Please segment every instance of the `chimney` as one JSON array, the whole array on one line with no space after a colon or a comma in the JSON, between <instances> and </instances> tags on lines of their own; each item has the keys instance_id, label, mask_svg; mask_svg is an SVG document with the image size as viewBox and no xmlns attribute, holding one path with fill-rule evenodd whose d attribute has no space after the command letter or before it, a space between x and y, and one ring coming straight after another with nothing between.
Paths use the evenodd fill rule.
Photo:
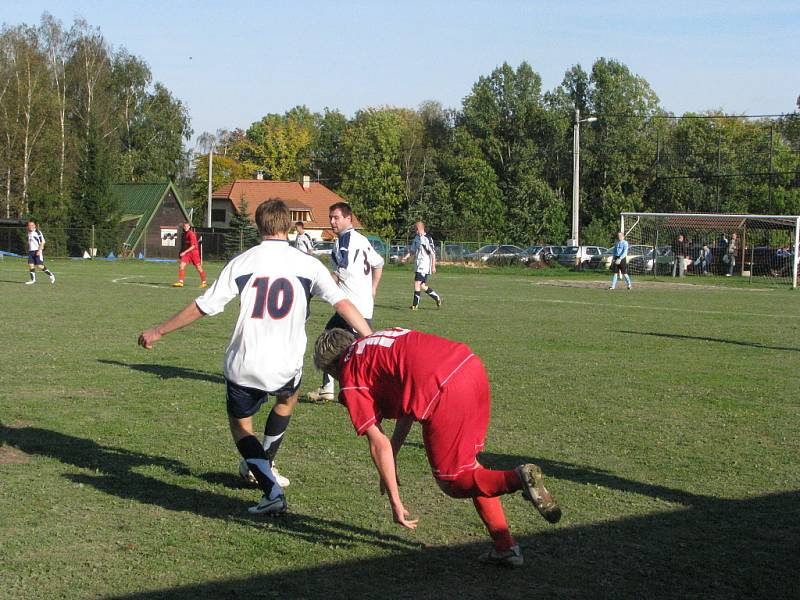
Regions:
<instances>
[{"instance_id":1,"label":"chimney","mask_svg":"<svg viewBox=\"0 0 800 600\"><path fill-rule=\"evenodd\" d=\"M310 188L311 183L310 176L305 175L307 176L303 176L302 186L304 190L308 191Z\"/></svg>"},{"instance_id":2,"label":"chimney","mask_svg":"<svg viewBox=\"0 0 800 600\"><path fill-rule=\"evenodd\" d=\"M259 170L257 171L256 172L255 179L260 181L264 179L264 176L263 171Z\"/></svg>"}]
</instances>

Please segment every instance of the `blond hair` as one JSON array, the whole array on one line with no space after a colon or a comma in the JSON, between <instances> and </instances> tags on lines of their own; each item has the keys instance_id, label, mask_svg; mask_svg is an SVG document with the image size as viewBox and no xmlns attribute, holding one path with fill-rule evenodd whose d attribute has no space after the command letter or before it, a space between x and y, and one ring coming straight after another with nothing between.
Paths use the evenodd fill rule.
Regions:
<instances>
[{"instance_id":1,"label":"blond hair","mask_svg":"<svg viewBox=\"0 0 800 600\"><path fill-rule=\"evenodd\" d=\"M272 236L283 233L287 233L290 227L291 221L289 210L284 202L278 199L270 199L258 206L255 216L255 222L261 236Z\"/></svg>"},{"instance_id":2,"label":"blond hair","mask_svg":"<svg viewBox=\"0 0 800 600\"><path fill-rule=\"evenodd\" d=\"M335 328L325 331L318 337L314 345L313 362L316 368L324 372L333 374L337 371L339 361L349 348L355 341L355 336L349 331L339 328Z\"/></svg>"}]
</instances>

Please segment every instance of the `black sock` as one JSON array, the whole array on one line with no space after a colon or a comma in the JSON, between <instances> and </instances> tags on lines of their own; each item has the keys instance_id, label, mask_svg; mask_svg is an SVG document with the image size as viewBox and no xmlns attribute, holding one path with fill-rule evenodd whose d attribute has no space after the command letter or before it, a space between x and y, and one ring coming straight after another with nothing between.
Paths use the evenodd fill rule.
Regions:
<instances>
[{"instance_id":1,"label":"black sock","mask_svg":"<svg viewBox=\"0 0 800 600\"><path fill-rule=\"evenodd\" d=\"M429 296L435 300L438 300L439 298L438 294L431 288L429 286L425 291Z\"/></svg>"},{"instance_id":2,"label":"black sock","mask_svg":"<svg viewBox=\"0 0 800 600\"><path fill-rule=\"evenodd\" d=\"M29 275L31 280L35 281L35 269L29 269Z\"/></svg>"},{"instance_id":3,"label":"black sock","mask_svg":"<svg viewBox=\"0 0 800 600\"><path fill-rule=\"evenodd\" d=\"M416 291L414 293L413 299L412 306L418 306L420 301L420 292Z\"/></svg>"},{"instance_id":4,"label":"black sock","mask_svg":"<svg viewBox=\"0 0 800 600\"><path fill-rule=\"evenodd\" d=\"M286 430L288 426L291 416L282 416L276 413L274 407L269 414L265 427L263 448L267 457L272 462L279 448Z\"/></svg>"},{"instance_id":5,"label":"black sock","mask_svg":"<svg viewBox=\"0 0 800 600\"><path fill-rule=\"evenodd\" d=\"M269 464L263 448L261 444L255 436L250 435L239 440L236 444L241 455L246 460L251 471L265 495L269 498L275 484Z\"/></svg>"},{"instance_id":6,"label":"black sock","mask_svg":"<svg viewBox=\"0 0 800 600\"><path fill-rule=\"evenodd\" d=\"M45 267L43 270L43 272L49 276L52 276L52 272L48 269Z\"/></svg>"}]
</instances>

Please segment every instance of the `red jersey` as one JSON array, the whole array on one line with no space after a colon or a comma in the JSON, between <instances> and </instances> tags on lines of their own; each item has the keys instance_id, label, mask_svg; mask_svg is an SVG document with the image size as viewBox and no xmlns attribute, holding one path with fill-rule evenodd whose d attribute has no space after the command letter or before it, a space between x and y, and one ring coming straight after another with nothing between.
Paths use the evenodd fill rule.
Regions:
<instances>
[{"instance_id":1,"label":"red jersey","mask_svg":"<svg viewBox=\"0 0 800 600\"><path fill-rule=\"evenodd\" d=\"M467 345L428 334L401 328L392 328L376 332L355 342L342 359L339 382L340 388L339 401L345 405L358 435L362 435L373 424L387 418L411 417L418 421L424 421L435 409L445 385L474 354Z\"/></svg>"},{"instance_id":2,"label":"red jersey","mask_svg":"<svg viewBox=\"0 0 800 600\"><path fill-rule=\"evenodd\" d=\"M199 252L199 246L197 238L195 232L191 230L183 231L181 252L187 251L186 250L194 245L194 249L190 252Z\"/></svg>"}]
</instances>

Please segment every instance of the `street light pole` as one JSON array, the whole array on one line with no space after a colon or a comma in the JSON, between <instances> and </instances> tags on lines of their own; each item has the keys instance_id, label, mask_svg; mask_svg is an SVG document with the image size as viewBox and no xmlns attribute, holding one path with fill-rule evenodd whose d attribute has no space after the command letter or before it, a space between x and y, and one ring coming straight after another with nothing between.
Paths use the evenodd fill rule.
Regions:
<instances>
[{"instance_id":1,"label":"street light pole","mask_svg":"<svg viewBox=\"0 0 800 600\"><path fill-rule=\"evenodd\" d=\"M580 123L586 123L593 122L598 119L594 116L581 120L580 115L580 110L576 107L573 134L573 183L572 206L572 238L569 242L569 245L579 246L579 183L580 161Z\"/></svg>"},{"instance_id":2,"label":"street light pole","mask_svg":"<svg viewBox=\"0 0 800 600\"><path fill-rule=\"evenodd\" d=\"M207 212L206 227L211 228L212 224L212 182L213 160L213 144L210 144L209 149L208 179Z\"/></svg>"}]
</instances>

